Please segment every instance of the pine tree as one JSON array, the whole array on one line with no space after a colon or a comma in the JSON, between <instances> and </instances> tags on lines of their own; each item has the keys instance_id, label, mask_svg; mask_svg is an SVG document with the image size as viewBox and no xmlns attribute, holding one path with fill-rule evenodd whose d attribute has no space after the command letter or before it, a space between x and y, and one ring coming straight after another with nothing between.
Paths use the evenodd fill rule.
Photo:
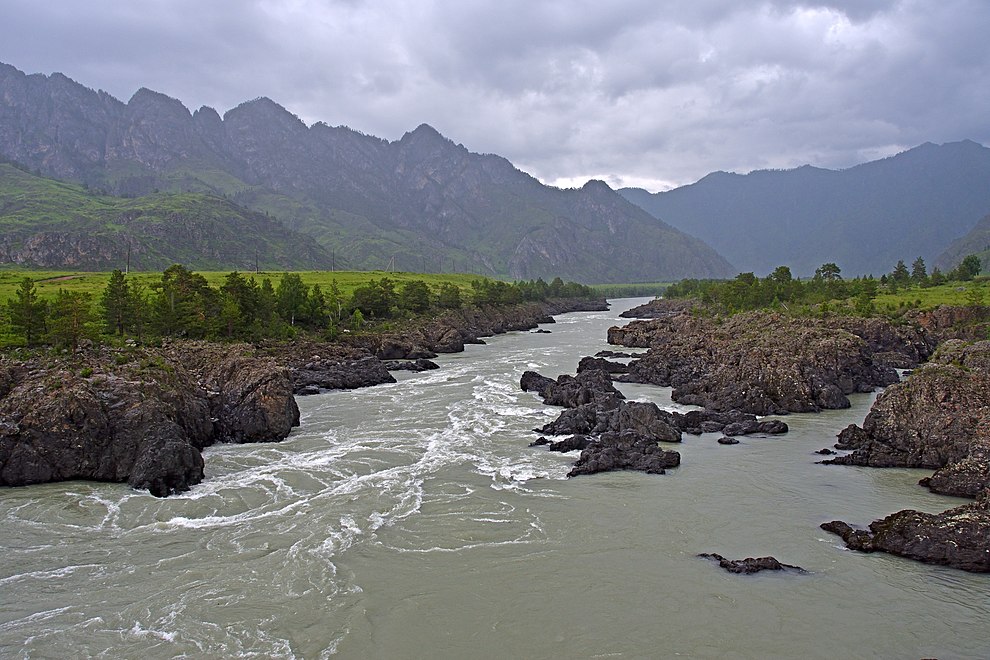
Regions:
<instances>
[{"instance_id":1,"label":"pine tree","mask_svg":"<svg viewBox=\"0 0 990 660\"><path fill-rule=\"evenodd\" d=\"M903 260L899 260L891 274L893 281L900 285L907 285L911 280L911 275L906 266Z\"/></svg>"},{"instance_id":2,"label":"pine tree","mask_svg":"<svg viewBox=\"0 0 990 660\"><path fill-rule=\"evenodd\" d=\"M91 295L80 292L72 292L59 289L55 299L50 308L48 337L52 344L58 347L68 347L74 350L78 347L81 339L86 338L91 334L88 325L92 317Z\"/></svg>"},{"instance_id":3,"label":"pine tree","mask_svg":"<svg viewBox=\"0 0 990 660\"><path fill-rule=\"evenodd\" d=\"M107 332L121 337L130 322L132 304L130 288L123 272L118 269L112 272L108 283L101 296L100 303L104 325Z\"/></svg>"},{"instance_id":4,"label":"pine tree","mask_svg":"<svg viewBox=\"0 0 990 660\"><path fill-rule=\"evenodd\" d=\"M925 285L928 281L928 276L925 262L921 256L920 256L912 263L911 278L916 284Z\"/></svg>"},{"instance_id":5,"label":"pine tree","mask_svg":"<svg viewBox=\"0 0 990 660\"><path fill-rule=\"evenodd\" d=\"M39 298L34 286L34 282L30 278L24 277L15 292L14 298L7 300L8 312L11 324L15 331L23 336L28 346L33 345L44 334L46 327L47 303Z\"/></svg>"}]
</instances>

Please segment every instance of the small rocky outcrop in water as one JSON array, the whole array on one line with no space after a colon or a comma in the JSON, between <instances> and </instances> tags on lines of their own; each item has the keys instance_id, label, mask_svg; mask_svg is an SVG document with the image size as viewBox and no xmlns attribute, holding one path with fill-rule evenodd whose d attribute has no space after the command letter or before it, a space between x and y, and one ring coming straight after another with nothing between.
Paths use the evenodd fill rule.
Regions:
<instances>
[{"instance_id":1,"label":"small rocky outcrop in water","mask_svg":"<svg viewBox=\"0 0 990 660\"><path fill-rule=\"evenodd\" d=\"M765 570L774 571L782 571L789 570L807 574L807 571L801 567L782 563L772 556L753 558L747 558L739 560L730 560L717 553L702 553L697 556L717 562L720 567L731 573L740 574L754 574Z\"/></svg>"},{"instance_id":2,"label":"small rocky outcrop in water","mask_svg":"<svg viewBox=\"0 0 990 660\"><path fill-rule=\"evenodd\" d=\"M532 371L525 371L520 380L521 390L537 392L546 404L570 408L576 408L583 405L592 404L599 408L612 408L625 397L615 388L606 372L595 369L580 373L576 376L561 375L555 381Z\"/></svg>"},{"instance_id":3,"label":"small rocky outcrop in water","mask_svg":"<svg viewBox=\"0 0 990 660\"><path fill-rule=\"evenodd\" d=\"M588 443L568 475L570 477L616 470L629 470L640 471L652 474L664 474L667 468L677 467L680 463L680 454L675 451L665 450L659 447L656 439L629 430L621 433L610 432L604 433Z\"/></svg>"},{"instance_id":4,"label":"small rocky outcrop in water","mask_svg":"<svg viewBox=\"0 0 990 660\"><path fill-rule=\"evenodd\" d=\"M841 520L823 524L822 528L841 536L849 548L866 552L882 551L921 561L980 572L990 572L990 342L967 343L955 339L944 344L929 363L915 370L905 382L892 386L880 395L861 427L852 425L841 432L836 447L853 452L825 462L832 464L883 467L924 467L938 470L930 477L921 481L934 492L978 499L973 503L933 515L906 509L871 523L868 530L856 529Z\"/></svg>"},{"instance_id":5,"label":"small rocky outcrop in water","mask_svg":"<svg viewBox=\"0 0 990 660\"><path fill-rule=\"evenodd\" d=\"M928 563L948 566L972 572L990 572L990 491L986 491L977 502L936 514L925 513L914 510L903 510L871 523L868 530L855 529L841 520L822 523L821 528L840 536L850 549L865 552L880 551Z\"/></svg>"},{"instance_id":6,"label":"small rocky outcrop in water","mask_svg":"<svg viewBox=\"0 0 990 660\"><path fill-rule=\"evenodd\" d=\"M648 321L635 321L623 327L609 329L609 343L651 349L629 364L628 374L616 377L619 381L646 383L673 387L672 398L679 403L697 405L716 411L737 410L758 415L782 414L849 407L848 394L868 391L897 381L897 372L873 359L873 353L865 340L846 330L830 327L813 319L799 319L769 312L751 312L728 317L708 318L681 313Z\"/></svg>"},{"instance_id":7,"label":"small rocky outcrop in water","mask_svg":"<svg viewBox=\"0 0 990 660\"><path fill-rule=\"evenodd\" d=\"M566 407L556 421L544 426L540 432L552 435L568 435L572 437L556 443L540 442L533 444L549 444L550 449L556 451L583 450L568 477L613 470L635 470L662 475L666 469L679 465L680 456L677 452L661 449L658 442L680 442L680 431L671 424L672 414L661 410L653 403L629 402L614 388L607 372L601 369L588 369L573 377L565 375L554 380L529 370L522 375L520 385L523 390L537 392L548 404Z\"/></svg>"}]
</instances>

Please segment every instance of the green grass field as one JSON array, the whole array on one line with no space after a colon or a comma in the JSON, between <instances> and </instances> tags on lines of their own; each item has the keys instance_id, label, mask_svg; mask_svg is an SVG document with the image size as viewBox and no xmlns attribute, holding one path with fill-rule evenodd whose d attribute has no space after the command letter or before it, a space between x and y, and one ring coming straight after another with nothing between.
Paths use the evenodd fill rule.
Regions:
<instances>
[{"instance_id":1,"label":"green grass field","mask_svg":"<svg viewBox=\"0 0 990 660\"><path fill-rule=\"evenodd\" d=\"M109 272L57 271L47 271L12 269L0 271L0 304L12 297L17 287L25 277L31 278L39 295L44 298L53 298L59 289L89 293L96 299L103 291L109 279ZM369 271L302 271L298 273L307 286L318 284L326 291L335 279L342 293L349 296L355 289L373 279L389 278L399 285L407 281L422 280L435 289L441 283L449 282L466 291L470 289L471 282L483 278L473 274L425 274L401 272ZM128 276L129 281L141 283L147 287L161 279L161 271L147 272L131 272ZM267 276L277 288L282 272L243 272L244 277L253 277L259 282ZM213 287L221 285L229 271L199 271Z\"/></svg>"},{"instance_id":2,"label":"green grass field","mask_svg":"<svg viewBox=\"0 0 990 660\"><path fill-rule=\"evenodd\" d=\"M881 293L874 301L879 312L890 311L904 307L914 307L920 309L931 309L941 305L962 306L972 303L970 291L975 290L983 294L982 304L990 304L990 278L981 275L970 282L957 282L929 288L921 288L915 287L900 290L896 293Z\"/></svg>"}]
</instances>

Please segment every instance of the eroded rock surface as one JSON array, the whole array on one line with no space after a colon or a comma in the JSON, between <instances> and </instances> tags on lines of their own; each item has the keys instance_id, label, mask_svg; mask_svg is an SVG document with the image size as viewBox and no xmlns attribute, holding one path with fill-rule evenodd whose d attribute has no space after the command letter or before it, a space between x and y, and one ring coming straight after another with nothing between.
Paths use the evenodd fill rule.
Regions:
<instances>
[{"instance_id":1,"label":"eroded rock surface","mask_svg":"<svg viewBox=\"0 0 990 660\"><path fill-rule=\"evenodd\" d=\"M839 535L850 549L865 552L881 551L927 563L949 566L972 572L990 572L990 490L978 502L951 509L935 515L914 510L903 510L871 523L868 529L855 529L845 522L833 521L821 525L822 529Z\"/></svg>"},{"instance_id":2,"label":"eroded rock surface","mask_svg":"<svg viewBox=\"0 0 990 660\"><path fill-rule=\"evenodd\" d=\"M697 405L716 411L737 410L758 415L785 414L789 412L806 412L849 407L848 394L868 391L898 381L894 369L875 360L868 342L845 329L830 327L813 319L799 319L768 312L752 312L728 317L704 317L681 313L648 321L635 321L623 327L609 329L609 343L633 347L649 347L649 351L629 365L628 373L616 379L673 387L672 399L680 403Z\"/></svg>"},{"instance_id":3,"label":"eroded rock surface","mask_svg":"<svg viewBox=\"0 0 990 660\"><path fill-rule=\"evenodd\" d=\"M849 548L866 552L882 551L928 563L940 564L977 572L990 572L990 341L971 343L952 339L941 347L929 363L915 370L906 381L890 387L879 396L862 426L853 425L841 431L836 448L853 451L825 463L879 467L923 467L937 470L932 476L921 481L935 493L976 498L977 502L934 514L905 509L870 524L868 529L856 529L841 520L822 524L822 528L841 536Z\"/></svg>"},{"instance_id":4,"label":"eroded rock surface","mask_svg":"<svg viewBox=\"0 0 990 660\"><path fill-rule=\"evenodd\" d=\"M832 464L880 467L907 467L928 468L938 470L926 483L932 491L948 495L975 497L990 485L990 342L965 343L959 340L951 340L942 346L929 363L915 370L907 380L890 387L880 395L861 426L851 425L840 433L836 448L853 452L827 461Z\"/></svg>"},{"instance_id":5,"label":"eroded rock surface","mask_svg":"<svg viewBox=\"0 0 990 660\"><path fill-rule=\"evenodd\" d=\"M96 351L59 358L36 357L21 361L1 356L0 423L0 485L11 486L77 479L124 482L162 496L185 490L203 479L203 461L200 450L213 442L281 441L298 422L299 414L293 398L289 371L266 359L243 355L244 347L174 343L160 349L109 351Z\"/></svg>"}]
</instances>

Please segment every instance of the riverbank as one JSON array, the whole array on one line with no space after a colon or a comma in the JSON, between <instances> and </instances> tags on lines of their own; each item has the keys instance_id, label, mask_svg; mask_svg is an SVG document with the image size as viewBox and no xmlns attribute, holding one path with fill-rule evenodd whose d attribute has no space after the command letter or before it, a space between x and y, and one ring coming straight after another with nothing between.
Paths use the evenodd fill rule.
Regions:
<instances>
[{"instance_id":1,"label":"riverbank","mask_svg":"<svg viewBox=\"0 0 990 660\"><path fill-rule=\"evenodd\" d=\"M850 394L888 386L875 403L862 426L851 425L841 432L835 447L842 454L824 463L873 467L927 468L937 471L920 482L935 493L975 499L975 503L931 515L905 509L872 523L867 531L838 520L822 524L822 528L840 535L850 548L867 552L883 551L928 563L942 564L975 572L990 572L990 368L990 341L967 341L986 319L986 310L943 308L914 314L895 325L889 319L833 316L822 318L795 317L769 312L747 312L728 317L706 314L693 302L656 300L623 313L624 318L649 318L609 329L609 343L649 349L614 376L615 380L673 387L672 399L683 404L697 404L714 411L743 411L764 415L848 408ZM903 383L892 369L917 367ZM819 453L835 454L830 448Z\"/></svg>"},{"instance_id":2,"label":"riverbank","mask_svg":"<svg viewBox=\"0 0 990 660\"><path fill-rule=\"evenodd\" d=\"M553 321L552 314L604 308L604 301L561 299L496 307L462 309L414 323L402 331L359 335L339 343L307 341L253 345L168 340L159 347L122 347L94 346L67 353L36 353L20 357L18 350L0 354L0 486L15 486L78 479L126 483L162 496L184 491L204 478L203 448L215 443L279 442L300 422L294 395L361 387L395 381L383 360L409 359L464 350L465 344L481 342L483 336L528 329Z\"/></svg>"}]
</instances>

